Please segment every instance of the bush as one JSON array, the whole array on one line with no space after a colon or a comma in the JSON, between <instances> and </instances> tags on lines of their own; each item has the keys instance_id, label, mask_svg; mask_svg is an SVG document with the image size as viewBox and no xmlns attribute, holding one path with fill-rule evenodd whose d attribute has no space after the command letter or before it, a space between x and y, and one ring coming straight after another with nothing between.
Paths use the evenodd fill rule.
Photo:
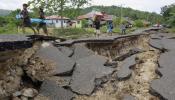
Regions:
<instances>
[{"instance_id":1,"label":"bush","mask_svg":"<svg viewBox=\"0 0 175 100\"><path fill-rule=\"evenodd\" d=\"M135 20L134 23L135 26L138 27L144 27L144 24L142 20Z\"/></svg>"},{"instance_id":2,"label":"bush","mask_svg":"<svg viewBox=\"0 0 175 100\"><path fill-rule=\"evenodd\" d=\"M175 33L175 27L171 27L173 28L168 28L167 31L171 33Z\"/></svg>"},{"instance_id":3,"label":"bush","mask_svg":"<svg viewBox=\"0 0 175 100\"><path fill-rule=\"evenodd\" d=\"M120 25L120 23L121 19L119 18L115 18L114 20L113 18L113 23L115 27L119 25Z\"/></svg>"},{"instance_id":4,"label":"bush","mask_svg":"<svg viewBox=\"0 0 175 100\"><path fill-rule=\"evenodd\" d=\"M107 31L107 27L108 26L104 25L100 28L100 30L102 33L106 33ZM95 30L95 29L94 28L94 30Z\"/></svg>"},{"instance_id":5,"label":"bush","mask_svg":"<svg viewBox=\"0 0 175 100\"><path fill-rule=\"evenodd\" d=\"M120 26L122 23L125 24L127 23L127 20L123 18L122 19L120 18L115 18L114 20L113 18L113 23L115 27Z\"/></svg>"},{"instance_id":6,"label":"bush","mask_svg":"<svg viewBox=\"0 0 175 100\"><path fill-rule=\"evenodd\" d=\"M82 21L82 26L83 28L88 27L88 20L84 19Z\"/></svg>"}]
</instances>

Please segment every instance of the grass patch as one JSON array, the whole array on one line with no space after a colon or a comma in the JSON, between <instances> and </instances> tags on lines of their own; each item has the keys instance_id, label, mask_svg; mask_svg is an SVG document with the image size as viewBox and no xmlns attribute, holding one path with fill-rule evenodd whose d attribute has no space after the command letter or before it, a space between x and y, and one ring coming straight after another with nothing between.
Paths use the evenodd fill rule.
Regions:
<instances>
[{"instance_id":1,"label":"grass patch","mask_svg":"<svg viewBox=\"0 0 175 100\"><path fill-rule=\"evenodd\" d=\"M5 27L0 27L0 34L17 34L18 33L17 30L18 29Z\"/></svg>"},{"instance_id":2,"label":"grass patch","mask_svg":"<svg viewBox=\"0 0 175 100\"><path fill-rule=\"evenodd\" d=\"M94 33L92 29L88 29L74 28L66 28L64 29L54 29L53 31L53 35L56 36L65 38L70 39L77 39L81 37L88 37L93 35Z\"/></svg>"},{"instance_id":3,"label":"grass patch","mask_svg":"<svg viewBox=\"0 0 175 100\"><path fill-rule=\"evenodd\" d=\"M175 27L171 27L173 28L168 29L167 28L168 32L173 33L175 33Z\"/></svg>"}]
</instances>

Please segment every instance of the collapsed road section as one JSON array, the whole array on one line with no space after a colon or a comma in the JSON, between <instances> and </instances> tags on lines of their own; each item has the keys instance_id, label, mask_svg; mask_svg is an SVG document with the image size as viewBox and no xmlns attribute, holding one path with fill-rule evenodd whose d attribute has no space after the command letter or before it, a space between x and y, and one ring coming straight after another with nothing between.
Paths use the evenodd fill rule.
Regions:
<instances>
[{"instance_id":1,"label":"collapsed road section","mask_svg":"<svg viewBox=\"0 0 175 100\"><path fill-rule=\"evenodd\" d=\"M173 94L173 88L166 88L167 85L173 87L173 84L169 85L168 80L174 77L171 73L167 74L166 71L173 71L173 41L174 37L170 36L166 33L162 33L157 29L148 29L138 34L134 34L122 36L116 36L71 40L65 41L65 39L45 36L34 36L4 35L0 36L1 53L0 62L0 100L73 100L144 100L157 100L164 99L173 100ZM157 44L157 41L162 41L161 44ZM163 59L172 59L167 62ZM171 46L166 44L171 41ZM161 89L157 86L163 87L165 89ZM168 89L172 89L168 94ZM167 63L171 63L167 67ZM165 84L162 82L166 80Z\"/></svg>"},{"instance_id":2,"label":"collapsed road section","mask_svg":"<svg viewBox=\"0 0 175 100\"><path fill-rule=\"evenodd\" d=\"M151 46L153 46L161 51L162 51L160 56L158 60L158 64L159 66L157 70L157 74L158 73L160 77L161 78L153 81L152 80L151 86L151 90L152 94L153 94L160 97L161 99L166 100L174 100L175 96L175 92L174 83L175 81L174 76L175 55L175 51L174 53L175 48L175 44L174 35L170 34L171 33L167 34L159 33L161 34L156 34L152 35L152 40L150 42ZM157 37L158 38L153 38L153 37ZM155 42L152 42L153 41Z\"/></svg>"}]
</instances>

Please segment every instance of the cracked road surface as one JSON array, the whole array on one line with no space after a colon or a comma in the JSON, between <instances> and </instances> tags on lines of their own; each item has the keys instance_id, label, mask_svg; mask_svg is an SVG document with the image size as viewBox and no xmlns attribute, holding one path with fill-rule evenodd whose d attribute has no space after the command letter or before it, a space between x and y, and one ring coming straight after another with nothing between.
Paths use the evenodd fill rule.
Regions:
<instances>
[{"instance_id":1,"label":"cracked road surface","mask_svg":"<svg viewBox=\"0 0 175 100\"><path fill-rule=\"evenodd\" d=\"M174 36L170 33L164 33L162 30L151 28L150 29L139 31L130 35L118 36L102 37L97 39L93 38L70 40L65 41L65 39L43 36L29 36L7 35L0 35L0 56L0 100L73 100L144 100L174 100L174 89L174 65L175 54L174 50L175 44ZM62 42L56 42L60 39Z\"/></svg>"}]
</instances>

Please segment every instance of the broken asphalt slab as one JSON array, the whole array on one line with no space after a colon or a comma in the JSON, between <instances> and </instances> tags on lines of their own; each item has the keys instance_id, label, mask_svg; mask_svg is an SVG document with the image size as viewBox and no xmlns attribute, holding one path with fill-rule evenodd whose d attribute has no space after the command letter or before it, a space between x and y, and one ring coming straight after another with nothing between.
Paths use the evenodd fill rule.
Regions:
<instances>
[{"instance_id":1,"label":"broken asphalt slab","mask_svg":"<svg viewBox=\"0 0 175 100\"><path fill-rule=\"evenodd\" d=\"M164 49L169 50L167 51L175 50L175 39L162 39L162 44Z\"/></svg>"},{"instance_id":2,"label":"broken asphalt slab","mask_svg":"<svg viewBox=\"0 0 175 100\"><path fill-rule=\"evenodd\" d=\"M162 45L162 40L160 39L150 39L149 44L150 46L159 50L164 50L163 43Z\"/></svg>"},{"instance_id":3,"label":"broken asphalt slab","mask_svg":"<svg viewBox=\"0 0 175 100\"><path fill-rule=\"evenodd\" d=\"M162 99L163 98L166 100L174 100L175 96L175 87L174 82L175 84L175 79L174 78L172 79L165 77L163 77L160 79L152 81L151 86L151 90L152 88L155 93L160 95Z\"/></svg>"},{"instance_id":4,"label":"broken asphalt slab","mask_svg":"<svg viewBox=\"0 0 175 100\"><path fill-rule=\"evenodd\" d=\"M7 42L14 42L25 41L29 41L27 37L23 35L17 35L13 34L15 35L11 34L13 35L1 34L0 37L0 43Z\"/></svg>"},{"instance_id":5,"label":"broken asphalt slab","mask_svg":"<svg viewBox=\"0 0 175 100\"><path fill-rule=\"evenodd\" d=\"M72 57L71 58L76 61L77 60L90 56L96 54L94 52L86 47L85 44L75 44L73 48L74 48Z\"/></svg>"},{"instance_id":6,"label":"broken asphalt slab","mask_svg":"<svg viewBox=\"0 0 175 100\"><path fill-rule=\"evenodd\" d=\"M157 33L158 34L154 34L150 35L151 39L162 39L161 35Z\"/></svg>"},{"instance_id":7,"label":"broken asphalt slab","mask_svg":"<svg viewBox=\"0 0 175 100\"><path fill-rule=\"evenodd\" d=\"M36 53L35 55L36 57L40 57L42 59L49 61L54 64L54 69L52 73L52 75L59 75L70 74L74 67L75 63L74 61L65 55L60 51L59 51L57 47L55 47L50 43L46 42L42 44L40 48Z\"/></svg>"},{"instance_id":8,"label":"broken asphalt slab","mask_svg":"<svg viewBox=\"0 0 175 100\"><path fill-rule=\"evenodd\" d=\"M160 97L165 99L166 100L174 100L175 96L175 77L174 79L175 73L175 66L174 68L175 62L175 51L168 51L170 52L166 52L160 55L160 58L158 60L159 66L158 70L161 74L162 77L159 79L155 80L151 82L151 88L153 92L153 95L157 95L157 93Z\"/></svg>"},{"instance_id":9,"label":"broken asphalt slab","mask_svg":"<svg viewBox=\"0 0 175 100\"><path fill-rule=\"evenodd\" d=\"M40 89L39 93L43 95L44 96L49 97L50 100L72 100L72 99L75 95L69 90L67 90L57 85L54 81L49 81L47 80L43 82Z\"/></svg>"},{"instance_id":10,"label":"broken asphalt slab","mask_svg":"<svg viewBox=\"0 0 175 100\"><path fill-rule=\"evenodd\" d=\"M158 60L159 66L162 68L166 68L167 69L173 67L174 67L175 63L175 51L169 51L171 52L166 52L160 55L160 56Z\"/></svg>"},{"instance_id":11,"label":"broken asphalt slab","mask_svg":"<svg viewBox=\"0 0 175 100\"><path fill-rule=\"evenodd\" d=\"M28 38L34 41L53 41L59 39L61 41L65 41L67 39L56 37L51 36L37 35L29 35L26 37L30 37Z\"/></svg>"},{"instance_id":12,"label":"broken asphalt slab","mask_svg":"<svg viewBox=\"0 0 175 100\"><path fill-rule=\"evenodd\" d=\"M60 51L65 55L68 57L71 57L74 53L73 49L63 46L59 46L61 47L57 47L59 51Z\"/></svg>"},{"instance_id":13,"label":"broken asphalt slab","mask_svg":"<svg viewBox=\"0 0 175 100\"><path fill-rule=\"evenodd\" d=\"M117 77L119 81L120 81L130 78L131 74L132 74L132 70L129 68L136 64L135 57L136 59L136 55L133 55L133 56L126 58L122 63L121 67L117 73Z\"/></svg>"},{"instance_id":14,"label":"broken asphalt slab","mask_svg":"<svg viewBox=\"0 0 175 100\"><path fill-rule=\"evenodd\" d=\"M77 64L73 73L72 80L70 85L72 89L72 91L77 92L75 93L89 95L94 91L96 83L95 85L95 79L99 79L103 77L113 73L114 69L112 68L108 68L104 66L104 64L106 61L105 57L97 55L94 55L90 56L80 59L76 62Z\"/></svg>"},{"instance_id":15,"label":"broken asphalt slab","mask_svg":"<svg viewBox=\"0 0 175 100\"><path fill-rule=\"evenodd\" d=\"M157 69L163 77L167 77L168 78L169 77L170 79L173 74L174 76L175 69L174 64L175 66L175 51L169 51L171 52L166 52L160 55L160 56L159 60L158 58L159 68Z\"/></svg>"},{"instance_id":16,"label":"broken asphalt slab","mask_svg":"<svg viewBox=\"0 0 175 100\"><path fill-rule=\"evenodd\" d=\"M173 34L169 33L154 33L156 34L152 34L151 37L150 35L151 39L161 39L165 38L166 39L173 38L174 37Z\"/></svg>"},{"instance_id":17,"label":"broken asphalt slab","mask_svg":"<svg viewBox=\"0 0 175 100\"><path fill-rule=\"evenodd\" d=\"M157 49L162 50L175 50L175 39L171 38L172 37L174 36L172 34L162 33L158 33L156 34L151 35L151 38L149 42L150 46L151 46Z\"/></svg>"},{"instance_id":18,"label":"broken asphalt slab","mask_svg":"<svg viewBox=\"0 0 175 100\"><path fill-rule=\"evenodd\" d=\"M29 48L33 46L33 42L26 37L27 36L19 35L11 35L1 34L0 37L0 51L12 50L19 49L24 49Z\"/></svg>"}]
</instances>

